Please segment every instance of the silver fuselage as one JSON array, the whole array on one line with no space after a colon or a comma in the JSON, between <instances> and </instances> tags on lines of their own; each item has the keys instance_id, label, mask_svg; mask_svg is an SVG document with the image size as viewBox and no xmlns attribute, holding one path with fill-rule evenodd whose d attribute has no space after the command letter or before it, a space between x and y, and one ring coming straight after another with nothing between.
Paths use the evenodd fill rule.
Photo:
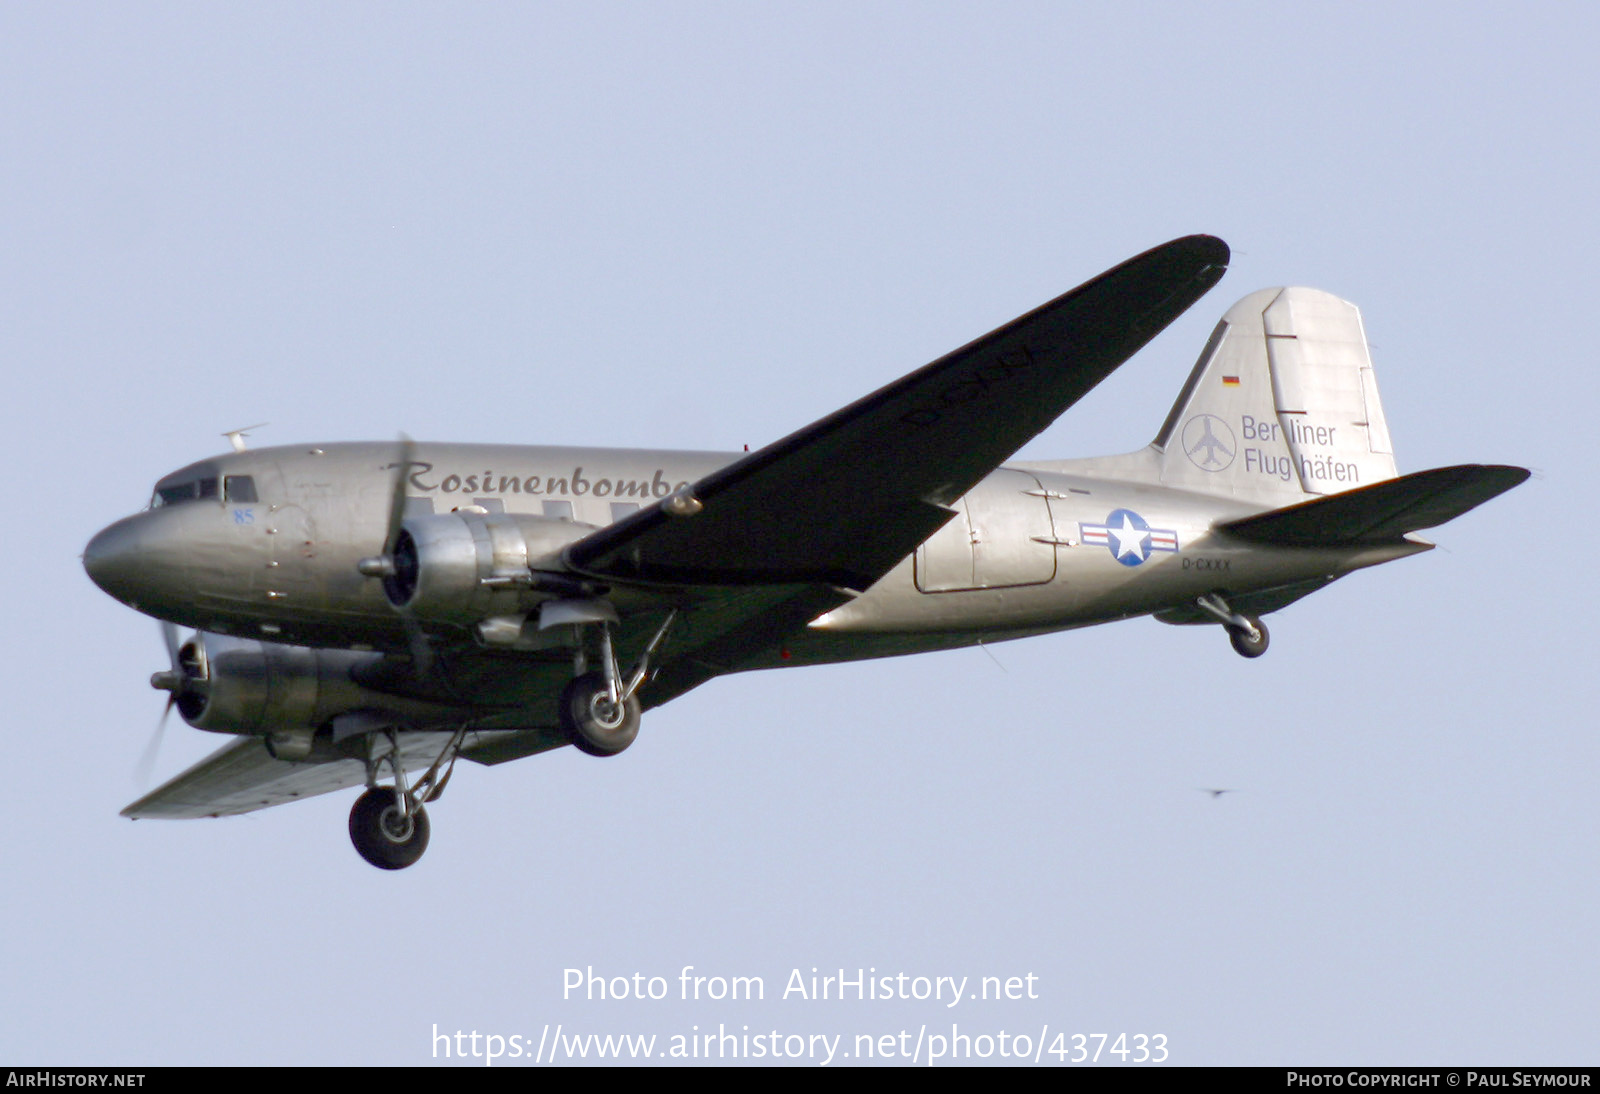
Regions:
<instances>
[{"instance_id":1,"label":"silver fuselage","mask_svg":"<svg viewBox=\"0 0 1600 1094\"><path fill-rule=\"evenodd\" d=\"M1235 596L1343 574L1428 548L1424 541L1356 549L1287 549L1251 544L1212 530L1215 524L1265 509L1262 504L1137 481L1154 458L1138 452L1124 457L1006 465L965 495L949 523L869 589L819 618L777 652L758 652L742 668L776 667L925 651L1090 625L1173 609L1213 591ZM84 558L98 584L146 614L206 631L303 646L356 649L404 648L403 630L379 583L361 575L357 563L382 548L394 481L395 444L375 442L279 447L218 455L162 478L153 507L111 525L91 541ZM418 443L406 474L407 518L464 509L568 519L580 530L606 525L735 460L736 453ZM162 491L209 480L209 495L162 502ZM254 501L229 497L228 481L248 477Z\"/></svg>"}]
</instances>

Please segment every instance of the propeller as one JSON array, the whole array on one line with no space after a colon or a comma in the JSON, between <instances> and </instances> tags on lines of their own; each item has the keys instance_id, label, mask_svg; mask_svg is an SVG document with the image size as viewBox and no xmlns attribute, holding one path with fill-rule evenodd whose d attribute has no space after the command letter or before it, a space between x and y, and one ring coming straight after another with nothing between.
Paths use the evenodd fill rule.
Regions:
<instances>
[{"instance_id":1,"label":"propeller","mask_svg":"<svg viewBox=\"0 0 1600 1094\"><path fill-rule=\"evenodd\" d=\"M380 555L364 557L358 562L357 569L363 576L391 578L397 574L396 554L405 516L406 478L415 453L415 444L408 435L401 433L395 461L391 465L393 471L384 543Z\"/></svg>"},{"instance_id":2,"label":"propeller","mask_svg":"<svg viewBox=\"0 0 1600 1094\"><path fill-rule=\"evenodd\" d=\"M173 707L189 703L197 715L204 706L208 673L203 645L198 636L188 644L180 644L177 625L162 620L160 628L169 663L169 669L152 674L150 681L152 687L169 693L156 729L142 755L137 770L137 779L141 786L148 785L160 748L167 722Z\"/></svg>"},{"instance_id":3,"label":"propeller","mask_svg":"<svg viewBox=\"0 0 1600 1094\"><path fill-rule=\"evenodd\" d=\"M361 558L356 567L363 576L382 578L387 596L397 613L405 630L415 672L421 680L435 679L435 655L427 634L409 610L403 606L402 586L415 582L415 573L402 573L405 567L415 567L414 553L408 558L399 555L405 515L407 475L414 460L416 445L408 435L400 433L394 462L384 544L380 554ZM454 694L448 680L441 676L436 679Z\"/></svg>"}]
</instances>

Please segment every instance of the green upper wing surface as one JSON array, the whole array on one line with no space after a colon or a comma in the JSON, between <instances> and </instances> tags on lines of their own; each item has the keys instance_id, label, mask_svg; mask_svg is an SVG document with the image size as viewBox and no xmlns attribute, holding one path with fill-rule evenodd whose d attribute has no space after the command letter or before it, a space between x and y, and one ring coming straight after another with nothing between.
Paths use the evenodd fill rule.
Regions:
<instances>
[{"instance_id":1,"label":"green upper wing surface","mask_svg":"<svg viewBox=\"0 0 1600 1094\"><path fill-rule=\"evenodd\" d=\"M613 580L686 585L813 583L865 590L950 518L947 506L1058 417L1205 293L1225 273L1229 248L1213 236L1190 236L1156 247L880 390L696 482L690 490L702 507L692 515L671 516L669 498L569 546L564 558L575 571Z\"/></svg>"}]
</instances>

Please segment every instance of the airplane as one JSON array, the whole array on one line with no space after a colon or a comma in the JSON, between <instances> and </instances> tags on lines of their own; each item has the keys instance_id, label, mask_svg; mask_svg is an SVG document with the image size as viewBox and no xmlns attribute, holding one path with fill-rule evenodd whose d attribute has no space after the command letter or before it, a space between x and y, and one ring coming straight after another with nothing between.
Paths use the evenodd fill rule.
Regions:
<instances>
[{"instance_id":1,"label":"airplane","mask_svg":"<svg viewBox=\"0 0 1600 1094\"><path fill-rule=\"evenodd\" d=\"M98 532L82 554L88 575L105 593L162 622L170 666L150 679L189 725L234 739L122 811L129 818L228 816L362 784L348 821L353 846L369 864L394 871L415 864L429 843L428 813L461 758L492 765L568 745L595 757L618 756L637 736L642 714L720 675L971 646L1145 616L1176 625L1218 624L1241 656L1258 658L1269 646L1264 617L1354 571L1431 549L1419 535L1524 482L1527 469L1472 464L1399 475L1358 310L1320 290L1274 287L1245 296L1218 323L1150 446L1115 457L1016 461L1015 454L1219 281L1230 257L1222 240L1198 234L1158 246L836 412L752 453L680 452L393 441L248 448L236 431L231 450L160 478L147 508Z\"/></svg>"}]
</instances>

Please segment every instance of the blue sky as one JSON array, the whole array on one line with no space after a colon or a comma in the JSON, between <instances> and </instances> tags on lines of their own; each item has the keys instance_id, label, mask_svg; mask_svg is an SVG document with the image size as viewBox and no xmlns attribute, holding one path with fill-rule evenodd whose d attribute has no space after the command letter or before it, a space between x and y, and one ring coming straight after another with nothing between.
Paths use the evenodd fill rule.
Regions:
<instances>
[{"instance_id":1,"label":"blue sky","mask_svg":"<svg viewBox=\"0 0 1600 1094\"><path fill-rule=\"evenodd\" d=\"M0 910L0 1056L17 1063L432 1063L432 1031L680 1034L717 1027L853 1037L927 1029L1164 1035L1174 1063L1591 1063L1599 961L1591 581L1583 553L1596 539L1592 453L1596 18L1585 6L1532 4L1490 13L1437 4L1284 5L9 5L0 11L0 348L11 390L4 407L11 784L0 808L12 837ZM76 557L93 531L141 505L160 474L225 447L222 431L265 420L257 444L394 437L737 450L777 438L1158 242L1200 230L1228 240L1235 262L1215 291L1025 451L1038 459L1131 450L1149 442L1216 318L1240 295L1271 284L1311 284L1361 305L1402 470L1478 461L1532 466L1534 481L1436 533L1441 550L1348 579L1274 617L1272 653L1247 664L1215 632L1136 621L975 651L719 680L650 715L636 746L613 762L563 754L456 775L422 864L394 877L366 868L345 839L346 794L229 821L133 824L119 818L162 704L145 680L164 660L156 627L92 588ZM792 969L1037 978L1038 998L966 1005L780 999ZM562 999L566 968L667 978L673 999L627 1002ZM763 977L766 1000L716 1003L675 998L684 965L707 975ZM172 774L219 742L173 724L158 771Z\"/></svg>"}]
</instances>

